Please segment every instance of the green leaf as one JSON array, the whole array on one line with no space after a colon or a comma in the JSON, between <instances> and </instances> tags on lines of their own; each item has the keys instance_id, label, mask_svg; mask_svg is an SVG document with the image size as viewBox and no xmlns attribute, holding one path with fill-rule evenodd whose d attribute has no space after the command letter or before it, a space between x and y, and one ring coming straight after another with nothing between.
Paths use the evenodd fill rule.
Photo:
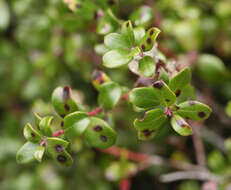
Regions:
<instances>
[{"instance_id":1,"label":"green leaf","mask_svg":"<svg viewBox=\"0 0 231 190\"><path fill-rule=\"evenodd\" d=\"M51 122L53 118L52 116L47 116L43 118L42 119L39 124L40 129L41 133L45 136L52 136L51 123Z\"/></svg>"},{"instance_id":2,"label":"green leaf","mask_svg":"<svg viewBox=\"0 0 231 190\"><path fill-rule=\"evenodd\" d=\"M35 125L37 130L39 131L40 129L39 124L42 119L42 117L40 117L40 116L38 113L34 113L35 119Z\"/></svg>"},{"instance_id":3,"label":"green leaf","mask_svg":"<svg viewBox=\"0 0 231 190\"><path fill-rule=\"evenodd\" d=\"M178 115L174 115L171 119L171 124L174 130L179 134L183 136L187 136L192 134L192 130L188 123L181 117Z\"/></svg>"},{"instance_id":4,"label":"green leaf","mask_svg":"<svg viewBox=\"0 0 231 190\"><path fill-rule=\"evenodd\" d=\"M225 158L222 154L222 153L217 150L216 150L212 152L208 155L208 163L209 169L210 167L212 171L216 172L220 172L224 171L227 166L227 163Z\"/></svg>"},{"instance_id":5,"label":"green leaf","mask_svg":"<svg viewBox=\"0 0 231 190\"><path fill-rule=\"evenodd\" d=\"M131 46L130 46L128 41L127 41L123 35L116 33L111 33L107 35L106 35L104 39L104 43L107 48L111 49L115 49L130 50Z\"/></svg>"},{"instance_id":6,"label":"green leaf","mask_svg":"<svg viewBox=\"0 0 231 190\"><path fill-rule=\"evenodd\" d=\"M196 94L195 89L192 85L188 84L182 91L180 95L179 97L178 95L177 102L180 103L181 103L188 100L195 100L196 98Z\"/></svg>"},{"instance_id":7,"label":"green leaf","mask_svg":"<svg viewBox=\"0 0 231 190\"><path fill-rule=\"evenodd\" d=\"M17 162L21 164L24 164L34 161L35 159L34 155L36 151L37 151L39 146L41 145L30 142L26 142L19 150L17 153L16 158Z\"/></svg>"},{"instance_id":8,"label":"green leaf","mask_svg":"<svg viewBox=\"0 0 231 190\"><path fill-rule=\"evenodd\" d=\"M226 139L224 144L225 146L225 148L227 151L228 158L230 163L231 163L231 138L227 138L229 139Z\"/></svg>"},{"instance_id":9,"label":"green leaf","mask_svg":"<svg viewBox=\"0 0 231 190\"><path fill-rule=\"evenodd\" d=\"M131 14L130 19L131 19L133 23L134 22L136 26L147 26L150 22L151 24L152 19L154 15L152 8L148 6L144 5L143 5Z\"/></svg>"},{"instance_id":10,"label":"green leaf","mask_svg":"<svg viewBox=\"0 0 231 190\"><path fill-rule=\"evenodd\" d=\"M140 108L149 109L147 108L152 108L159 105L159 100L156 94L154 89L151 87L142 87L138 88L134 88L129 94L129 100L136 106Z\"/></svg>"},{"instance_id":11,"label":"green leaf","mask_svg":"<svg viewBox=\"0 0 231 190\"><path fill-rule=\"evenodd\" d=\"M130 48L134 47L135 43L135 39L132 25L131 21L127 21L122 24L121 33L123 37L129 45L129 49Z\"/></svg>"},{"instance_id":12,"label":"green leaf","mask_svg":"<svg viewBox=\"0 0 231 190\"><path fill-rule=\"evenodd\" d=\"M135 27L133 31L134 33L135 41L135 45L139 45L140 42L143 37L144 37L145 33L145 29L142 27L136 27L136 29Z\"/></svg>"},{"instance_id":13,"label":"green leaf","mask_svg":"<svg viewBox=\"0 0 231 190\"><path fill-rule=\"evenodd\" d=\"M35 143L36 142L40 142L42 138L40 134L35 130L33 128L30 123L27 123L25 127L24 128L24 136L27 140Z\"/></svg>"},{"instance_id":14,"label":"green leaf","mask_svg":"<svg viewBox=\"0 0 231 190\"><path fill-rule=\"evenodd\" d=\"M198 73L200 77L201 78L206 82L213 84L218 84L224 82L226 73L226 69L224 64L221 59L213 55L208 54L204 54L199 57L198 62L197 69L198 67Z\"/></svg>"},{"instance_id":15,"label":"green leaf","mask_svg":"<svg viewBox=\"0 0 231 190\"><path fill-rule=\"evenodd\" d=\"M109 8L106 12L106 14L102 17L104 18L101 18L97 26L96 32L99 34L104 35L105 35L116 30L119 26L119 22L120 22L115 16Z\"/></svg>"},{"instance_id":16,"label":"green leaf","mask_svg":"<svg viewBox=\"0 0 231 190\"><path fill-rule=\"evenodd\" d=\"M120 67L129 63L133 58L133 56L129 54L129 52L123 50L117 49L116 50L112 50L106 53L103 57L103 63L105 67L112 68Z\"/></svg>"},{"instance_id":17,"label":"green leaf","mask_svg":"<svg viewBox=\"0 0 231 190\"><path fill-rule=\"evenodd\" d=\"M102 55L109 51L111 49L107 48L104 44L96 44L94 47L95 52L100 55Z\"/></svg>"},{"instance_id":18,"label":"green leaf","mask_svg":"<svg viewBox=\"0 0 231 190\"><path fill-rule=\"evenodd\" d=\"M134 122L135 127L138 131L138 138L141 140L149 140L155 137L157 134L159 130L159 129L163 124L166 121L167 117L163 112L162 110L158 109L154 109L145 113L145 114L143 119L136 119Z\"/></svg>"},{"instance_id":19,"label":"green leaf","mask_svg":"<svg viewBox=\"0 0 231 190\"><path fill-rule=\"evenodd\" d=\"M120 86L117 83L113 82L107 82L100 86L99 90L98 103L104 107L104 108L108 109L112 109L119 101L122 94L122 90Z\"/></svg>"},{"instance_id":20,"label":"green leaf","mask_svg":"<svg viewBox=\"0 0 231 190\"><path fill-rule=\"evenodd\" d=\"M41 146L37 147L37 148L35 152L34 151L34 156L37 161L41 162L45 151L45 147Z\"/></svg>"},{"instance_id":21,"label":"green leaf","mask_svg":"<svg viewBox=\"0 0 231 190\"><path fill-rule=\"evenodd\" d=\"M77 111L67 115L64 119L64 125L63 127L65 136L69 138L74 138L80 136L86 129L90 122L90 119L86 113Z\"/></svg>"},{"instance_id":22,"label":"green leaf","mask_svg":"<svg viewBox=\"0 0 231 190\"><path fill-rule=\"evenodd\" d=\"M230 117L231 117L231 101L229 101L226 106L225 109L226 114Z\"/></svg>"},{"instance_id":23,"label":"green leaf","mask_svg":"<svg viewBox=\"0 0 231 190\"><path fill-rule=\"evenodd\" d=\"M10 22L10 11L8 5L5 1L0 1L0 19L1 17L0 22L0 30L5 30L8 26Z\"/></svg>"},{"instance_id":24,"label":"green leaf","mask_svg":"<svg viewBox=\"0 0 231 190\"><path fill-rule=\"evenodd\" d=\"M46 141L47 146L47 150L49 153L53 158L58 163L64 166L68 166L72 164L73 161L69 153L65 150L67 147L69 143L66 141L59 138L51 137L53 138L47 138Z\"/></svg>"},{"instance_id":25,"label":"green leaf","mask_svg":"<svg viewBox=\"0 0 231 190\"><path fill-rule=\"evenodd\" d=\"M135 128L138 130L145 130L149 129L152 130L156 130L158 128L166 121L167 117L161 109L152 109L154 110L147 111L142 119L136 119L134 122Z\"/></svg>"},{"instance_id":26,"label":"green leaf","mask_svg":"<svg viewBox=\"0 0 231 190\"><path fill-rule=\"evenodd\" d=\"M181 94L182 90L188 85L191 79L191 73L189 68L186 68L184 69L176 75L170 80L169 85L170 89L175 93L177 97Z\"/></svg>"},{"instance_id":27,"label":"green leaf","mask_svg":"<svg viewBox=\"0 0 231 190\"><path fill-rule=\"evenodd\" d=\"M160 75L159 73L159 78L157 79L162 80L167 84L169 83L169 78L168 73L164 70L166 69L160 68L159 71Z\"/></svg>"},{"instance_id":28,"label":"green leaf","mask_svg":"<svg viewBox=\"0 0 231 190\"><path fill-rule=\"evenodd\" d=\"M152 57L149 56L145 56L145 57L139 60L139 64L138 69L139 67L139 71L143 76L147 77L151 77L155 72L156 66Z\"/></svg>"},{"instance_id":29,"label":"green leaf","mask_svg":"<svg viewBox=\"0 0 231 190\"><path fill-rule=\"evenodd\" d=\"M178 105L179 109L177 110L177 114L181 115L182 117L187 118L193 120L199 121L204 120L208 118L211 112L211 109L206 105L197 101L186 101L188 102L184 102Z\"/></svg>"},{"instance_id":30,"label":"green leaf","mask_svg":"<svg viewBox=\"0 0 231 190\"><path fill-rule=\"evenodd\" d=\"M79 108L78 105L72 97L71 94L71 88L68 86L64 87L57 87L52 94L52 98L51 100L54 107L57 113L62 117L64 117L69 113L76 111L78 111Z\"/></svg>"},{"instance_id":31,"label":"green leaf","mask_svg":"<svg viewBox=\"0 0 231 190\"><path fill-rule=\"evenodd\" d=\"M87 129L84 134L85 138L90 146L96 147L99 148L107 148L113 145L116 141L117 135L115 131L104 121L101 119L93 117L91 117L91 121Z\"/></svg>"},{"instance_id":32,"label":"green leaf","mask_svg":"<svg viewBox=\"0 0 231 190\"><path fill-rule=\"evenodd\" d=\"M153 27L151 28L147 31L145 35L141 40L140 44L140 48L145 52L146 51L148 51L152 49L156 39L160 32L161 31L157 28Z\"/></svg>"},{"instance_id":33,"label":"green leaf","mask_svg":"<svg viewBox=\"0 0 231 190\"><path fill-rule=\"evenodd\" d=\"M153 87L154 91L160 102L163 106L170 106L174 104L176 100L176 96L175 96L174 92L172 92L168 86L164 81L161 80L159 81L154 82Z\"/></svg>"}]
</instances>

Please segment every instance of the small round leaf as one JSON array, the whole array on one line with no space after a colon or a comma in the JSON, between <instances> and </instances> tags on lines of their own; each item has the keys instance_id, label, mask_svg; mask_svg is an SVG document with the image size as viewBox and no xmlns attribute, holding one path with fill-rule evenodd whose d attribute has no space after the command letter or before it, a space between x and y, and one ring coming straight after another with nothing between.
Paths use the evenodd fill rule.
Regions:
<instances>
[{"instance_id":1,"label":"small round leaf","mask_svg":"<svg viewBox=\"0 0 231 190\"><path fill-rule=\"evenodd\" d=\"M208 118L211 112L211 109L206 105L197 101L186 101L188 102L184 102L178 105L179 109L177 110L177 114L181 115L182 117L187 118L193 120L199 121L204 120Z\"/></svg>"},{"instance_id":2,"label":"small round leaf","mask_svg":"<svg viewBox=\"0 0 231 190\"><path fill-rule=\"evenodd\" d=\"M171 119L171 124L174 130L179 134L183 136L187 136L192 134L192 130L188 123L181 117L178 115L174 115Z\"/></svg>"},{"instance_id":3,"label":"small round leaf","mask_svg":"<svg viewBox=\"0 0 231 190\"><path fill-rule=\"evenodd\" d=\"M151 77L155 72L156 66L152 57L148 56L145 56L145 57L139 60L139 71L143 76L147 77Z\"/></svg>"},{"instance_id":4,"label":"small round leaf","mask_svg":"<svg viewBox=\"0 0 231 190\"><path fill-rule=\"evenodd\" d=\"M113 82L107 82L100 86L99 90L98 103L104 107L104 108L108 109L112 109L119 101L122 94L122 90L120 86L117 83Z\"/></svg>"},{"instance_id":5,"label":"small round leaf","mask_svg":"<svg viewBox=\"0 0 231 190\"><path fill-rule=\"evenodd\" d=\"M115 68L120 67L129 63L133 58L133 56L129 54L130 53L124 50L118 49L114 49L116 50L112 50L106 53L103 57L103 63L105 67L111 68Z\"/></svg>"},{"instance_id":6,"label":"small round leaf","mask_svg":"<svg viewBox=\"0 0 231 190\"><path fill-rule=\"evenodd\" d=\"M104 121L101 119L93 117L91 117L91 121L87 129L84 134L86 141L87 139L88 144L94 147L101 148L107 148L113 145L116 141L117 135L115 131Z\"/></svg>"}]
</instances>

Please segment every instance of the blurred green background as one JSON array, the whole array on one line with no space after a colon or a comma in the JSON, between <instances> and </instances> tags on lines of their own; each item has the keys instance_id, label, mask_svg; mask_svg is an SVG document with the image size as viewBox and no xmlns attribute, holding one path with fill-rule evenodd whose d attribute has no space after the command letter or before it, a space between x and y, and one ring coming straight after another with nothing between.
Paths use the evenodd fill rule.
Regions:
<instances>
[{"instance_id":1,"label":"blurred green background","mask_svg":"<svg viewBox=\"0 0 231 190\"><path fill-rule=\"evenodd\" d=\"M102 69L115 81L132 89L137 77L125 68L112 70L105 69L101 64L101 56L95 53L94 46L103 41L103 36L96 32L97 22L86 13L77 14L68 9L67 5L60 0L0 0L0 190L70 190L74 189L87 190L103 190L118 189L118 180L116 176L109 180L106 174L113 169L112 165L117 159L89 148L80 138L73 145L75 163L69 168L63 168L56 165L52 160L45 158L42 163L34 163L27 165L17 165L15 158L16 152L24 142L23 134L23 128L27 121L33 122L33 112L38 112L44 115L48 114L56 115L50 103L50 97L54 88L60 85L71 85L74 95L91 110L97 106L97 92L92 85L92 74L95 69ZM192 84L196 87L197 94L213 108L213 113L206 123L206 129L217 135L223 140L231 136L231 103L226 106L231 97L231 75L230 71L231 57L231 0L157 0L153 1L133 0L118 0L118 6L114 12L117 17L124 20L131 18L132 13L144 5L149 5L152 9L151 18L144 26L158 25L162 32L158 41L161 46L174 52L183 64L188 64L191 55L196 55L196 59L192 58L190 66L193 72ZM146 142L139 141L132 122L137 115L127 103L123 102L113 112L112 121L118 134L118 139L116 145L140 152L152 154L158 154L168 159L196 163L196 158L191 137L185 138L174 135ZM163 166L152 166L136 175L132 180L131 189L161 189L200 190L202 182L185 180L167 184L159 182L159 175L172 170ZM226 182L220 185L220 189L229 190L227 185L231 183L231 154L221 149L216 144L203 138L208 167L213 172L222 176L228 176ZM112 4L105 0L108 8Z\"/></svg>"}]
</instances>

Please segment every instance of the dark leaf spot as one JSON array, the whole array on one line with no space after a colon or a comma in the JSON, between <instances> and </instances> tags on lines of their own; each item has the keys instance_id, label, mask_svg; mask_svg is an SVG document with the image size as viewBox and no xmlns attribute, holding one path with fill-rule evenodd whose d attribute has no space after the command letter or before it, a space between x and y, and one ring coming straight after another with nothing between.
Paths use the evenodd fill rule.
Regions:
<instances>
[{"instance_id":1,"label":"dark leaf spot","mask_svg":"<svg viewBox=\"0 0 231 190\"><path fill-rule=\"evenodd\" d=\"M115 4L114 0L109 0L108 3L108 5L113 6Z\"/></svg>"},{"instance_id":2,"label":"dark leaf spot","mask_svg":"<svg viewBox=\"0 0 231 190\"><path fill-rule=\"evenodd\" d=\"M57 158L58 161L62 163L67 161L67 158L63 155L58 155Z\"/></svg>"},{"instance_id":3,"label":"dark leaf spot","mask_svg":"<svg viewBox=\"0 0 231 190\"><path fill-rule=\"evenodd\" d=\"M104 82L103 79L103 72L99 71L100 70L95 70L93 73L93 79L94 81L98 81L100 85L101 84Z\"/></svg>"},{"instance_id":4,"label":"dark leaf spot","mask_svg":"<svg viewBox=\"0 0 231 190\"><path fill-rule=\"evenodd\" d=\"M151 43L151 38L149 38L145 41L150 45Z\"/></svg>"},{"instance_id":5,"label":"dark leaf spot","mask_svg":"<svg viewBox=\"0 0 231 190\"><path fill-rule=\"evenodd\" d=\"M206 116L205 112L198 112L198 116L201 118L205 117Z\"/></svg>"},{"instance_id":6,"label":"dark leaf spot","mask_svg":"<svg viewBox=\"0 0 231 190\"><path fill-rule=\"evenodd\" d=\"M98 132L102 131L102 127L99 125L96 126L92 129L97 132Z\"/></svg>"},{"instance_id":7,"label":"dark leaf spot","mask_svg":"<svg viewBox=\"0 0 231 190\"><path fill-rule=\"evenodd\" d=\"M126 27L129 27L129 22L127 22L126 25Z\"/></svg>"},{"instance_id":8,"label":"dark leaf spot","mask_svg":"<svg viewBox=\"0 0 231 190\"><path fill-rule=\"evenodd\" d=\"M154 34L154 30L153 29L150 31L150 35L153 35Z\"/></svg>"},{"instance_id":9,"label":"dark leaf spot","mask_svg":"<svg viewBox=\"0 0 231 190\"><path fill-rule=\"evenodd\" d=\"M64 125L64 121L61 121L61 127L65 126Z\"/></svg>"},{"instance_id":10,"label":"dark leaf spot","mask_svg":"<svg viewBox=\"0 0 231 190\"><path fill-rule=\"evenodd\" d=\"M179 108L179 106L175 105L174 106L177 111Z\"/></svg>"},{"instance_id":11,"label":"dark leaf spot","mask_svg":"<svg viewBox=\"0 0 231 190\"><path fill-rule=\"evenodd\" d=\"M181 94L181 90L178 89L175 93L176 97L177 97Z\"/></svg>"},{"instance_id":12,"label":"dark leaf spot","mask_svg":"<svg viewBox=\"0 0 231 190\"><path fill-rule=\"evenodd\" d=\"M107 137L103 135L100 135L100 137L101 141L106 142L107 141Z\"/></svg>"},{"instance_id":13,"label":"dark leaf spot","mask_svg":"<svg viewBox=\"0 0 231 190\"><path fill-rule=\"evenodd\" d=\"M163 86L164 85L162 81L156 81L155 83L154 81L153 87L156 88L161 89Z\"/></svg>"},{"instance_id":14,"label":"dark leaf spot","mask_svg":"<svg viewBox=\"0 0 231 190\"><path fill-rule=\"evenodd\" d=\"M82 6L82 5L77 3L76 6L76 8L81 8Z\"/></svg>"},{"instance_id":15,"label":"dark leaf spot","mask_svg":"<svg viewBox=\"0 0 231 190\"><path fill-rule=\"evenodd\" d=\"M98 14L96 10L94 13L94 19L96 20L98 18Z\"/></svg>"},{"instance_id":16,"label":"dark leaf spot","mask_svg":"<svg viewBox=\"0 0 231 190\"><path fill-rule=\"evenodd\" d=\"M144 135L144 136L149 137L152 133L154 131L146 129L142 131Z\"/></svg>"},{"instance_id":17,"label":"dark leaf spot","mask_svg":"<svg viewBox=\"0 0 231 190\"><path fill-rule=\"evenodd\" d=\"M59 153L63 152L63 147L60 145L56 145L55 148L55 150Z\"/></svg>"},{"instance_id":18,"label":"dark leaf spot","mask_svg":"<svg viewBox=\"0 0 231 190\"><path fill-rule=\"evenodd\" d=\"M34 137L35 137L35 135L32 131L31 136Z\"/></svg>"},{"instance_id":19,"label":"dark leaf spot","mask_svg":"<svg viewBox=\"0 0 231 190\"><path fill-rule=\"evenodd\" d=\"M166 103L167 102L171 101L169 99L165 99Z\"/></svg>"},{"instance_id":20,"label":"dark leaf spot","mask_svg":"<svg viewBox=\"0 0 231 190\"><path fill-rule=\"evenodd\" d=\"M194 104L195 106L195 101L188 101L189 105L193 106Z\"/></svg>"},{"instance_id":21,"label":"dark leaf spot","mask_svg":"<svg viewBox=\"0 0 231 190\"><path fill-rule=\"evenodd\" d=\"M66 111L69 111L70 109L69 105L65 104L64 107Z\"/></svg>"},{"instance_id":22,"label":"dark leaf spot","mask_svg":"<svg viewBox=\"0 0 231 190\"><path fill-rule=\"evenodd\" d=\"M66 100L70 98L71 90L72 89L68 86L65 86L63 89L63 99Z\"/></svg>"},{"instance_id":23,"label":"dark leaf spot","mask_svg":"<svg viewBox=\"0 0 231 190\"><path fill-rule=\"evenodd\" d=\"M145 50L145 45L143 43L141 46L142 50Z\"/></svg>"}]
</instances>

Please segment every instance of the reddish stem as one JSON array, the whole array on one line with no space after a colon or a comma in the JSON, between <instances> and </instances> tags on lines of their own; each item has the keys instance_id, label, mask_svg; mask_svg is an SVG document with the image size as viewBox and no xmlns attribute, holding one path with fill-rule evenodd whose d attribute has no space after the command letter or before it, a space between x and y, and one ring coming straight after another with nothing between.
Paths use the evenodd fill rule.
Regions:
<instances>
[{"instance_id":1,"label":"reddish stem","mask_svg":"<svg viewBox=\"0 0 231 190\"><path fill-rule=\"evenodd\" d=\"M53 137L57 137L63 134L64 132L62 129L58 131L53 134Z\"/></svg>"},{"instance_id":2,"label":"reddish stem","mask_svg":"<svg viewBox=\"0 0 231 190\"><path fill-rule=\"evenodd\" d=\"M170 107L167 107L165 112L163 113L166 115L170 118L172 118L174 116L173 113L173 112Z\"/></svg>"},{"instance_id":3,"label":"reddish stem","mask_svg":"<svg viewBox=\"0 0 231 190\"><path fill-rule=\"evenodd\" d=\"M128 94L126 93L119 99L122 100L128 100Z\"/></svg>"},{"instance_id":4,"label":"reddish stem","mask_svg":"<svg viewBox=\"0 0 231 190\"><path fill-rule=\"evenodd\" d=\"M118 147L114 147L116 146L105 149L98 149L99 151L115 156L113 157L118 157L119 159L122 155L126 154L128 160L130 160L138 162L147 163L149 160L149 156L145 154L135 152L128 150L122 149Z\"/></svg>"},{"instance_id":5,"label":"reddish stem","mask_svg":"<svg viewBox=\"0 0 231 190\"><path fill-rule=\"evenodd\" d=\"M100 106L101 107L99 107L92 111L88 113L88 116L93 116L99 113L104 109Z\"/></svg>"},{"instance_id":6,"label":"reddish stem","mask_svg":"<svg viewBox=\"0 0 231 190\"><path fill-rule=\"evenodd\" d=\"M119 190L130 190L131 186L131 182L129 178L125 178L120 181L120 186Z\"/></svg>"}]
</instances>

